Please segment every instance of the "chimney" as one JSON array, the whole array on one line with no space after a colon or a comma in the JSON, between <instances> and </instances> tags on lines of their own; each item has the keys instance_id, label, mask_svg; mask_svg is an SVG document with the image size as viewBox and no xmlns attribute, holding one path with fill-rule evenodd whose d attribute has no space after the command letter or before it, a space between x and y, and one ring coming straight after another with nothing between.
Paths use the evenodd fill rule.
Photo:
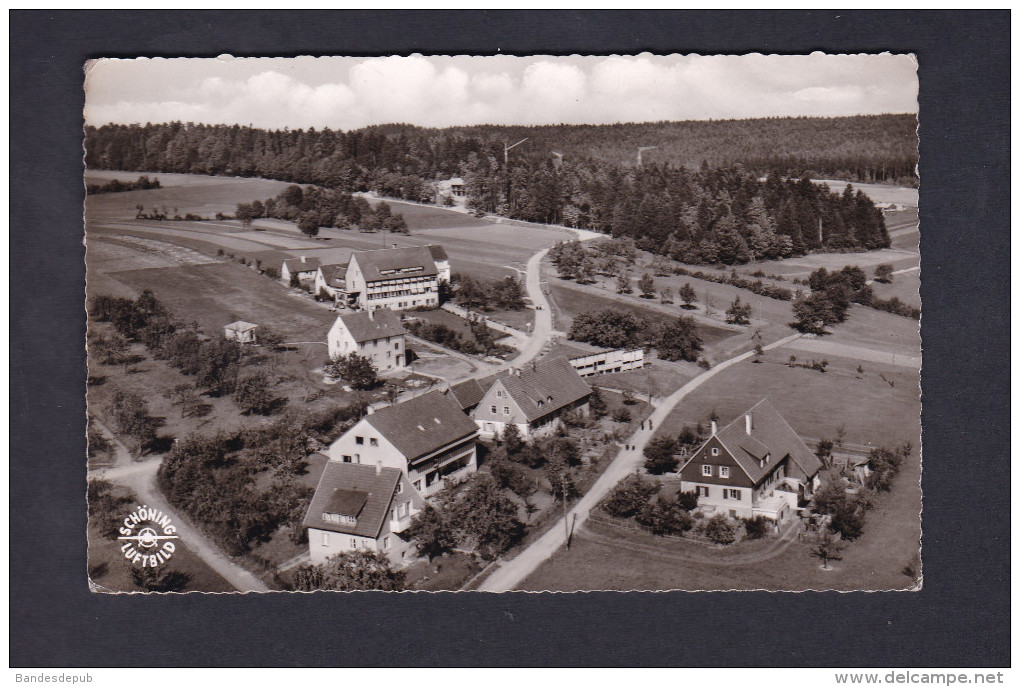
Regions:
<instances>
[{"instance_id":1,"label":"chimney","mask_svg":"<svg viewBox=\"0 0 1020 687\"><path fill-rule=\"evenodd\" d=\"M366 311L370 320L370 321L374 321L374 309L370 308Z\"/></svg>"},{"instance_id":2,"label":"chimney","mask_svg":"<svg viewBox=\"0 0 1020 687\"><path fill-rule=\"evenodd\" d=\"M302 255L301 254L300 259L302 264L306 263L306 256Z\"/></svg>"},{"instance_id":3,"label":"chimney","mask_svg":"<svg viewBox=\"0 0 1020 687\"><path fill-rule=\"evenodd\" d=\"M717 423L714 419L711 422L711 434L712 436L716 435L717 431Z\"/></svg>"},{"instance_id":4,"label":"chimney","mask_svg":"<svg viewBox=\"0 0 1020 687\"><path fill-rule=\"evenodd\" d=\"M398 244L394 242L393 244L392 242L392 248L395 249L398 247Z\"/></svg>"},{"instance_id":5,"label":"chimney","mask_svg":"<svg viewBox=\"0 0 1020 687\"><path fill-rule=\"evenodd\" d=\"M382 462L377 460L375 464L376 468L376 475L381 475L382 466Z\"/></svg>"},{"instance_id":6,"label":"chimney","mask_svg":"<svg viewBox=\"0 0 1020 687\"><path fill-rule=\"evenodd\" d=\"M753 421L751 412L745 415L745 430L747 435L751 435L753 427Z\"/></svg>"}]
</instances>

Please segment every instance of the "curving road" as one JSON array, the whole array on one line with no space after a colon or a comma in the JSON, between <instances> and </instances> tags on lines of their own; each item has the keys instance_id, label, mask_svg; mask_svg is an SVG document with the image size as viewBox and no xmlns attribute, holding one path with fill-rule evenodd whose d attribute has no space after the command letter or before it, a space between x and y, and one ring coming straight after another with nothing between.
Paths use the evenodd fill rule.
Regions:
<instances>
[{"instance_id":1,"label":"curving road","mask_svg":"<svg viewBox=\"0 0 1020 687\"><path fill-rule=\"evenodd\" d=\"M675 406L689 394L720 372L753 356L755 351L749 351L723 362L693 379L657 404L644 429L639 430L626 442L634 448L620 451L589 491L570 510L565 517L574 530L587 520L591 511L618 482L637 470L643 463L643 449L654 434L654 427L661 425ZM548 531L512 560L504 564L488 577L479 587L479 591L500 592L512 590L566 542L565 519L561 518ZM784 346L799 338L801 334L794 334L765 346L763 350L770 350Z\"/></svg>"},{"instance_id":2,"label":"curving road","mask_svg":"<svg viewBox=\"0 0 1020 687\"><path fill-rule=\"evenodd\" d=\"M158 457L135 463L127 449L117 437L103 427L104 432L114 445L117 458L115 467L90 471L89 478L104 479L132 490L142 504L156 508L171 518L176 526L181 542L240 592L267 592L271 590L255 575L234 563L212 542L169 504L156 483L156 474L162 461Z\"/></svg>"}]
</instances>

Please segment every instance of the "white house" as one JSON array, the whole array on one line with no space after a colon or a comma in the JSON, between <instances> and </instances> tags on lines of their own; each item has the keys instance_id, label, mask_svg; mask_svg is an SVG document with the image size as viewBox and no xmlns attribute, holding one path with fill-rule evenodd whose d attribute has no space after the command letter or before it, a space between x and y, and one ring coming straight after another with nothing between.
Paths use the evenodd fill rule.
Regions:
<instances>
[{"instance_id":1,"label":"white house","mask_svg":"<svg viewBox=\"0 0 1020 687\"><path fill-rule=\"evenodd\" d=\"M549 435L555 430L563 413L577 409L587 414L591 389L565 358L558 357L516 370L505 376L498 377L471 413L483 437L490 438L502 433L508 424L515 424L524 438Z\"/></svg>"},{"instance_id":2,"label":"white house","mask_svg":"<svg viewBox=\"0 0 1020 687\"><path fill-rule=\"evenodd\" d=\"M325 264L319 266L316 272L314 282L314 293L319 294L325 292L336 301L338 298L338 294L346 294L346 286L345 277L347 268L346 264ZM342 304L346 305L346 301Z\"/></svg>"},{"instance_id":3,"label":"white house","mask_svg":"<svg viewBox=\"0 0 1020 687\"><path fill-rule=\"evenodd\" d=\"M445 250L441 245L435 244L430 244L426 246L436 266L440 282L445 281L448 285L451 280L451 271L449 258Z\"/></svg>"},{"instance_id":4,"label":"white house","mask_svg":"<svg viewBox=\"0 0 1020 687\"><path fill-rule=\"evenodd\" d=\"M322 564L328 557L344 552L361 550L384 553L395 563L400 563L409 558L410 544L399 535L410 525L412 517L424 508L424 499L417 493L401 470L391 467L384 467L379 463L369 465L328 461L310 504L303 525L307 528L310 559L312 564Z\"/></svg>"},{"instance_id":5,"label":"white house","mask_svg":"<svg viewBox=\"0 0 1020 687\"><path fill-rule=\"evenodd\" d=\"M404 367L406 357L405 338L406 332L398 315L390 309L381 309L348 313L338 316L328 333L327 338L329 357L333 359L353 353L369 358L379 372L383 372Z\"/></svg>"},{"instance_id":6,"label":"white house","mask_svg":"<svg viewBox=\"0 0 1020 687\"><path fill-rule=\"evenodd\" d=\"M634 349L619 349L589 354L571 358L569 361L582 377L642 368L644 364L644 352L642 348Z\"/></svg>"},{"instance_id":7,"label":"white house","mask_svg":"<svg viewBox=\"0 0 1020 687\"><path fill-rule=\"evenodd\" d=\"M459 479L477 470L476 444L479 430L473 421L463 413L458 401L438 390L371 413L338 438L327 450L332 462L374 465L398 469L406 475L417 492L427 497L439 491L447 478Z\"/></svg>"},{"instance_id":8,"label":"white house","mask_svg":"<svg viewBox=\"0 0 1020 687\"><path fill-rule=\"evenodd\" d=\"M303 255L301 257L284 260L281 268L280 279L285 284L290 285L291 281L292 275L296 275L299 281L305 284L312 283L315 279L316 273L322 262L317 258L309 258Z\"/></svg>"},{"instance_id":9,"label":"white house","mask_svg":"<svg viewBox=\"0 0 1020 687\"><path fill-rule=\"evenodd\" d=\"M711 437L680 467L681 488L686 491L697 491L700 507L745 518L762 515L778 522L784 522L818 485L821 462L766 398L718 431L713 420Z\"/></svg>"},{"instance_id":10,"label":"white house","mask_svg":"<svg viewBox=\"0 0 1020 687\"><path fill-rule=\"evenodd\" d=\"M359 308L369 310L384 308L400 310L424 306L438 306L440 274L429 247L420 246L354 252L348 264L345 277L349 302Z\"/></svg>"}]
</instances>

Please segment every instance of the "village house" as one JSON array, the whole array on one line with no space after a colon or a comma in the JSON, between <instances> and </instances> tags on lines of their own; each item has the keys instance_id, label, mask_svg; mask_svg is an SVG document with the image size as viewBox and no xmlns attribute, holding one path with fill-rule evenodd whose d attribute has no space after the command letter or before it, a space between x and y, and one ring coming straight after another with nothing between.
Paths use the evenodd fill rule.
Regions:
<instances>
[{"instance_id":1,"label":"village house","mask_svg":"<svg viewBox=\"0 0 1020 687\"><path fill-rule=\"evenodd\" d=\"M343 552L360 550L384 553L397 565L409 558L410 544L399 535L410 525L413 516L424 508L424 499L413 489L404 472L396 468L382 466L380 462L373 465L327 461L303 523L307 529L310 560L311 564L321 564L329 557Z\"/></svg>"},{"instance_id":2,"label":"village house","mask_svg":"<svg viewBox=\"0 0 1020 687\"><path fill-rule=\"evenodd\" d=\"M496 379L471 414L480 429L480 435L485 438L492 438L502 433L508 424L515 424L524 438L528 439L551 434L559 424L562 414L574 409L587 414L591 390L566 358L558 357L550 360L539 362Z\"/></svg>"},{"instance_id":3,"label":"village house","mask_svg":"<svg viewBox=\"0 0 1020 687\"><path fill-rule=\"evenodd\" d=\"M347 266L345 277L348 303L353 307L369 310L384 308L400 310L424 306L439 306L439 283L441 275L433 254L446 255L441 246L419 246L354 252ZM449 263L447 258L445 279L449 280Z\"/></svg>"},{"instance_id":4,"label":"village house","mask_svg":"<svg viewBox=\"0 0 1020 687\"><path fill-rule=\"evenodd\" d=\"M642 348L634 349L618 349L588 354L571 358L569 361L582 377L644 368L644 352Z\"/></svg>"},{"instance_id":5,"label":"village house","mask_svg":"<svg viewBox=\"0 0 1020 687\"><path fill-rule=\"evenodd\" d=\"M302 255L298 258L284 260L281 267L280 276L281 281L287 285L291 285L293 275L295 275L300 283L306 285L314 282L318 269L322 262L317 258L308 258Z\"/></svg>"},{"instance_id":6,"label":"village house","mask_svg":"<svg viewBox=\"0 0 1020 687\"><path fill-rule=\"evenodd\" d=\"M464 413L470 414L477 406L485 395L485 390L477 380L472 379L450 386L445 392L456 400Z\"/></svg>"},{"instance_id":7,"label":"village house","mask_svg":"<svg viewBox=\"0 0 1020 687\"><path fill-rule=\"evenodd\" d=\"M479 430L453 398L437 390L369 414L336 440L327 451L332 462L374 465L398 469L406 475L417 492L426 497L437 493L448 479L461 479L477 470L476 444Z\"/></svg>"},{"instance_id":8,"label":"village house","mask_svg":"<svg viewBox=\"0 0 1020 687\"><path fill-rule=\"evenodd\" d=\"M329 357L333 359L353 353L370 359L377 371L382 372L403 368L406 360L405 330L398 315L390 309L346 313L338 316L328 333L327 338Z\"/></svg>"},{"instance_id":9,"label":"village house","mask_svg":"<svg viewBox=\"0 0 1020 687\"><path fill-rule=\"evenodd\" d=\"M338 295L342 296L347 292L345 280L346 270L346 264L329 264L319 266L316 272L314 282L314 293L317 295L325 292L331 299L338 300ZM346 302L342 303L346 306Z\"/></svg>"},{"instance_id":10,"label":"village house","mask_svg":"<svg viewBox=\"0 0 1020 687\"><path fill-rule=\"evenodd\" d=\"M699 507L737 517L748 518L761 515L780 523L786 521L801 503L810 497L818 486L821 463L769 401L765 398L721 430L712 421L712 435L680 468L681 490L697 492Z\"/></svg>"}]
</instances>

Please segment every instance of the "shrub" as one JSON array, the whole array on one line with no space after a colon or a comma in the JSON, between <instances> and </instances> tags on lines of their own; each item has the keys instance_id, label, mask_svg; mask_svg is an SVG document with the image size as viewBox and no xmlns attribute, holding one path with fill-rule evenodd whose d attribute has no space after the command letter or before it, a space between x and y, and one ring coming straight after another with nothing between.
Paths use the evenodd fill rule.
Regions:
<instances>
[{"instance_id":1,"label":"shrub","mask_svg":"<svg viewBox=\"0 0 1020 687\"><path fill-rule=\"evenodd\" d=\"M602 506L605 511L612 516L623 518L632 517L643 508L658 490L657 486L649 480L639 475L632 475L618 484L603 501Z\"/></svg>"},{"instance_id":2,"label":"shrub","mask_svg":"<svg viewBox=\"0 0 1020 687\"><path fill-rule=\"evenodd\" d=\"M745 529L747 539L759 539L767 535L773 529L774 523L771 519L761 515L758 515L751 518L742 519Z\"/></svg>"},{"instance_id":3,"label":"shrub","mask_svg":"<svg viewBox=\"0 0 1020 687\"><path fill-rule=\"evenodd\" d=\"M620 406L613 410L611 415L611 419L616 422L622 423L626 423L630 422L632 418L630 410L624 406Z\"/></svg>"},{"instance_id":4,"label":"shrub","mask_svg":"<svg viewBox=\"0 0 1020 687\"><path fill-rule=\"evenodd\" d=\"M644 526L649 527L652 533L660 536L665 535L679 535L693 527L694 519L680 504L661 501L648 503L636 514L636 521Z\"/></svg>"},{"instance_id":5,"label":"shrub","mask_svg":"<svg viewBox=\"0 0 1020 687\"><path fill-rule=\"evenodd\" d=\"M698 507L698 496L696 491L679 491L676 496L678 504L685 510L690 511Z\"/></svg>"},{"instance_id":6,"label":"shrub","mask_svg":"<svg viewBox=\"0 0 1020 687\"><path fill-rule=\"evenodd\" d=\"M702 526L702 531L709 540L717 544L726 545L733 543L736 538L736 529L729 519L725 516L720 514L707 519Z\"/></svg>"}]
</instances>

